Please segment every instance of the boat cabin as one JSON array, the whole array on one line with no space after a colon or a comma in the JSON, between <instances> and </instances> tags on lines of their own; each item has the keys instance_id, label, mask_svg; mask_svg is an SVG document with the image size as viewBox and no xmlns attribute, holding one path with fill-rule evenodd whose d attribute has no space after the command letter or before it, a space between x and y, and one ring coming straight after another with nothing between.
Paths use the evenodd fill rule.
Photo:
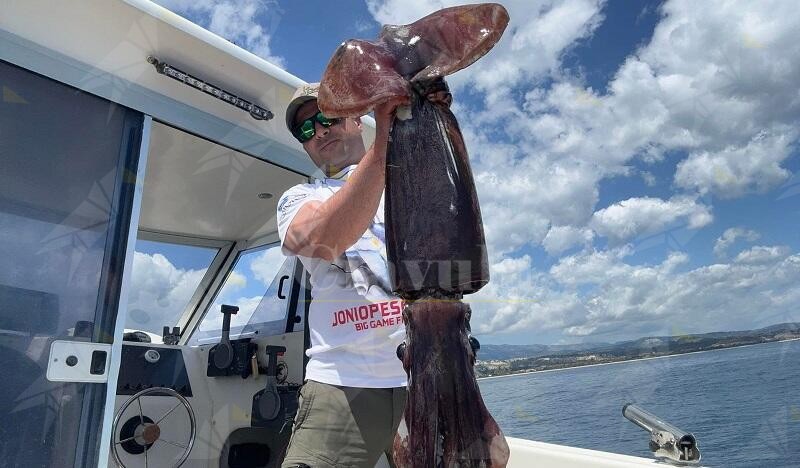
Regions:
<instances>
[{"instance_id":1,"label":"boat cabin","mask_svg":"<svg viewBox=\"0 0 800 468\"><path fill-rule=\"evenodd\" d=\"M304 350L309 340L305 325L310 293L302 264L281 254L275 218L277 200L286 189L315 177L315 167L284 127L284 109L301 80L158 5L142 0L85 0L80 2L6 1L0 19L0 240L0 359L4 376L0 404L3 466L36 467L98 466L277 467L289 438L304 373ZM631 466L650 465L652 461L518 441L511 445L517 467L536 455L543 464L549 455L557 466ZM365 139L372 139L371 119L366 119Z\"/></svg>"}]
</instances>

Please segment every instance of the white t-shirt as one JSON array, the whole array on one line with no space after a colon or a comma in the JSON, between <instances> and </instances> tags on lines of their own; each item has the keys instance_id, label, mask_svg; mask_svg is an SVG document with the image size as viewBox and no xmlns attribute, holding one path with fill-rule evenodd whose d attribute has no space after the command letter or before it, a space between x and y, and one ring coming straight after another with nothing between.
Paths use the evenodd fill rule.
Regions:
<instances>
[{"instance_id":1,"label":"white t-shirt","mask_svg":"<svg viewBox=\"0 0 800 468\"><path fill-rule=\"evenodd\" d=\"M383 235L383 197L372 225L345 255L350 258L357 257L362 267L368 264L367 271L369 278L380 278L371 283L360 274L366 269L355 267L343 257L333 262L297 255L310 275L312 300L307 324L310 328L311 346L306 352L310 359L305 373L308 379L335 385L370 388L383 388L405 386L407 379L400 360L396 357L396 349L406 336L402 318L402 300L385 292L386 256ZM277 213L278 229L284 255L294 255L283 246L288 228L294 217L303 205L311 201L324 202L341 188L356 166L350 166L335 176L310 183L296 185L283 194L278 203Z\"/></svg>"}]
</instances>

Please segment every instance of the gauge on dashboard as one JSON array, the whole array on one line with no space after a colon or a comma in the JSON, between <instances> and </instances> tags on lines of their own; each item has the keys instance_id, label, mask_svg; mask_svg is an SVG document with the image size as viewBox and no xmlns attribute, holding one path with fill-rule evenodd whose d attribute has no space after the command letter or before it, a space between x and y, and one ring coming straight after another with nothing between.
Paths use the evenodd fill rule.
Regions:
<instances>
[{"instance_id":1,"label":"gauge on dashboard","mask_svg":"<svg viewBox=\"0 0 800 468\"><path fill-rule=\"evenodd\" d=\"M276 380L279 385L285 383L288 376L288 365L284 361L280 361L277 365Z\"/></svg>"},{"instance_id":2,"label":"gauge on dashboard","mask_svg":"<svg viewBox=\"0 0 800 468\"><path fill-rule=\"evenodd\" d=\"M145 360L150 363L157 363L160 359L161 358L160 354L157 350L151 349L150 349L145 352L144 357Z\"/></svg>"}]
</instances>

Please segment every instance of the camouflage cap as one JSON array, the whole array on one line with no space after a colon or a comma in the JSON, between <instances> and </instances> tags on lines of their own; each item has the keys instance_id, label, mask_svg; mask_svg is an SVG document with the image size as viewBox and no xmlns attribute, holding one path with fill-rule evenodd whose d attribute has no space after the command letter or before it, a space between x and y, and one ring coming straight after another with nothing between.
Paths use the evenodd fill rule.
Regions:
<instances>
[{"instance_id":1,"label":"camouflage cap","mask_svg":"<svg viewBox=\"0 0 800 468\"><path fill-rule=\"evenodd\" d=\"M297 88L286 110L286 125L290 132L292 131L295 115L297 111L305 102L317 99L319 90L320 83L308 83L310 84L305 84Z\"/></svg>"}]
</instances>

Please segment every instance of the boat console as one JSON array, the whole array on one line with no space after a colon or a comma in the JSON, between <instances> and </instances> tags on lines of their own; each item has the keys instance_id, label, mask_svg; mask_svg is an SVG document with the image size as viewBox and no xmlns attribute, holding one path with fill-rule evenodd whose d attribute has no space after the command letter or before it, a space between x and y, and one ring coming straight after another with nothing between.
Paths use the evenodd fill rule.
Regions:
<instances>
[{"instance_id":1,"label":"boat console","mask_svg":"<svg viewBox=\"0 0 800 468\"><path fill-rule=\"evenodd\" d=\"M246 338L195 347L136 342L124 343L119 374L112 457L119 466L138 466L147 455L149 466L170 466L179 462L186 466L266 467L278 466L292 429L292 421L297 409L297 394L302 373L290 372L286 349L302 347L302 332L300 337L287 335L267 340ZM225 361L219 356L229 352Z\"/></svg>"}]
</instances>

